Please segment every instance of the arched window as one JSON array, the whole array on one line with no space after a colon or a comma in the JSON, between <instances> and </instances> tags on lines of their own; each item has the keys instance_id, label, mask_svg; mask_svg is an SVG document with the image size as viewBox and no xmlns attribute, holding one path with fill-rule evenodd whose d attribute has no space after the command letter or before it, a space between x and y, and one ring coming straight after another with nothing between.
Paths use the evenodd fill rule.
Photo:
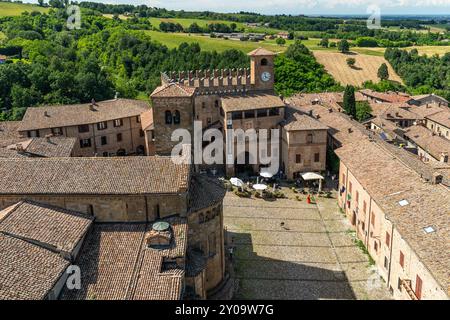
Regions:
<instances>
[{"instance_id":1,"label":"arched window","mask_svg":"<svg viewBox=\"0 0 450 320\"><path fill-rule=\"evenodd\" d=\"M264 57L261 61L261 65L263 66L267 66L268 64L268 60L265 58Z\"/></svg>"},{"instance_id":2,"label":"arched window","mask_svg":"<svg viewBox=\"0 0 450 320\"><path fill-rule=\"evenodd\" d=\"M219 106L219 100L215 100L215 107L218 108Z\"/></svg>"},{"instance_id":3,"label":"arched window","mask_svg":"<svg viewBox=\"0 0 450 320\"><path fill-rule=\"evenodd\" d=\"M172 115L171 111L167 110L166 112L165 110L165 123L168 124L172 124Z\"/></svg>"},{"instance_id":4,"label":"arched window","mask_svg":"<svg viewBox=\"0 0 450 320\"><path fill-rule=\"evenodd\" d=\"M173 123L176 124L180 124L181 119L180 112L177 110L176 110L173 117Z\"/></svg>"}]
</instances>

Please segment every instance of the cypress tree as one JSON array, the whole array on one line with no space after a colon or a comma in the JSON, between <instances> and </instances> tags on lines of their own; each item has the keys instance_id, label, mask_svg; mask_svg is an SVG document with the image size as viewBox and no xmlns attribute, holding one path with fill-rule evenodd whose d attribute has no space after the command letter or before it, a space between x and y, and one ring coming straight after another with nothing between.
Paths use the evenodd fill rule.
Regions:
<instances>
[{"instance_id":1,"label":"cypress tree","mask_svg":"<svg viewBox=\"0 0 450 320\"><path fill-rule=\"evenodd\" d=\"M354 87L350 85L348 85L345 89L343 102L344 106L344 109L348 115L350 115L354 118L356 118L356 108L355 91Z\"/></svg>"}]
</instances>

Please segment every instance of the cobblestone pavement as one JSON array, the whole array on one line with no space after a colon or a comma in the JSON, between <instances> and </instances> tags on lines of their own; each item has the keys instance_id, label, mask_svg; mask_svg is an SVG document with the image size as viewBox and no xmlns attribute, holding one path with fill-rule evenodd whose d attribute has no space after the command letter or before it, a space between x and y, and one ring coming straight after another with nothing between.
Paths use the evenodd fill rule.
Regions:
<instances>
[{"instance_id":1,"label":"cobblestone pavement","mask_svg":"<svg viewBox=\"0 0 450 320\"><path fill-rule=\"evenodd\" d=\"M292 199L281 199L271 202L254 198L248 199L240 198L229 192L224 200L224 220L228 233L228 237L235 248L233 259L239 288L235 298L250 299L389 299L389 294L384 283L377 274L374 267L370 267L368 257L353 243L350 226L339 211L335 199L318 198L317 204L307 204L305 200L299 202L289 190L283 190Z\"/></svg>"}]
</instances>

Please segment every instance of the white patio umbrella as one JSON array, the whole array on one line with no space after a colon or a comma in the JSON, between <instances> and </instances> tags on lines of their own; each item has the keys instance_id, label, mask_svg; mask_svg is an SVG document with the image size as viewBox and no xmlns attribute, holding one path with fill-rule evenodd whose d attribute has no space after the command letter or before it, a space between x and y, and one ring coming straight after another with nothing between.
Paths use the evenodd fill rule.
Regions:
<instances>
[{"instance_id":1,"label":"white patio umbrella","mask_svg":"<svg viewBox=\"0 0 450 320\"><path fill-rule=\"evenodd\" d=\"M231 184L240 188L242 188L245 184L241 179L234 177L233 176L230 180Z\"/></svg>"},{"instance_id":2,"label":"white patio umbrella","mask_svg":"<svg viewBox=\"0 0 450 320\"><path fill-rule=\"evenodd\" d=\"M265 178L272 178L273 176L273 174L267 171L263 171L263 169L260 173L260 177L261 176Z\"/></svg>"},{"instance_id":3,"label":"white patio umbrella","mask_svg":"<svg viewBox=\"0 0 450 320\"><path fill-rule=\"evenodd\" d=\"M322 189L322 180L324 180L324 177L319 174L312 172L307 172L300 175L302 176L303 180L307 181L314 180L319 180L319 191L323 190Z\"/></svg>"},{"instance_id":4,"label":"white patio umbrella","mask_svg":"<svg viewBox=\"0 0 450 320\"><path fill-rule=\"evenodd\" d=\"M253 189L254 189L258 191L262 191L267 189L267 185L263 184L255 184L253 185Z\"/></svg>"}]
</instances>

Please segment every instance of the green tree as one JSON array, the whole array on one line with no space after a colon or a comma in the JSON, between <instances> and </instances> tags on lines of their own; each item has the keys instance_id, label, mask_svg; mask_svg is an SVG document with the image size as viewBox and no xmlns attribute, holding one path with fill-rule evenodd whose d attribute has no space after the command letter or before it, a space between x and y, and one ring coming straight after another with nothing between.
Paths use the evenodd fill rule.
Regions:
<instances>
[{"instance_id":1,"label":"green tree","mask_svg":"<svg viewBox=\"0 0 450 320\"><path fill-rule=\"evenodd\" d=\"M343 53L348 53L349 51L350 46L348 41L346 39L342 39L344 40L339 41L337 45L338 45L338 50Z\"/></svg>"},{"instance_id":2,"label":"green tree","mask_svg":"<svg viewBox=\"0 0 450 320\"><path fill-rule=\"evenodd\" d=\"M347 85L345 89L343 101L343 107L347 114L355 118L357 117L356 111L355 90L355 89L352 85Z\"/></svg>"},{"instance_id":3,"label":"green tree","mask_svg":"<svg viewBox=\"0 0 450 320\"><path fill-rule=\"evenodd\" d=\"M356 120L361 122L366 120L370 118L371 116L372 109L371 108L369 102L366 101L356 102Z\"/></svg>"},{"instance_id":4,"label":"green tree","mask_svg":"<svg viewBox=\"0 0 450 320\"><path fill-rule=\"evenodd\" d=\"M352 68L354 67L356 63L356 59L354 58L347 58L346 61L348 66Z\"/></svg>"},{"instance_id":5,"label":"green tree","mask_svg":"<svg viewBox=\"0 0 450 320\"><path fill-rule=\"evenodd\" d=\"M277 38L276 40L276 44L280 46L282 46L286 44L286 40L282 38Z\"/></svg>"},{"instance_id":6,"label":"green tree","mask_svg":"<svg viewBox=\"0 0 450 320\"><path fill-rule=\"evenodd\" d=\"M326 48L329 47L329 42L328 38L322 38L320 42L319 41L319 46Z\"/></svg>"},{"instance_id":7,"label":"green tree","mask_svg":"<svg viewBox=\"0 0 450 320\"><path fill-rule=\"evenodd\" d=\"M377 74L378 78L381 80L388 80L389 78L389 73L388 68L386 64L387 63L383 63L379 68Z\"/></svg>"}]
</instances>

